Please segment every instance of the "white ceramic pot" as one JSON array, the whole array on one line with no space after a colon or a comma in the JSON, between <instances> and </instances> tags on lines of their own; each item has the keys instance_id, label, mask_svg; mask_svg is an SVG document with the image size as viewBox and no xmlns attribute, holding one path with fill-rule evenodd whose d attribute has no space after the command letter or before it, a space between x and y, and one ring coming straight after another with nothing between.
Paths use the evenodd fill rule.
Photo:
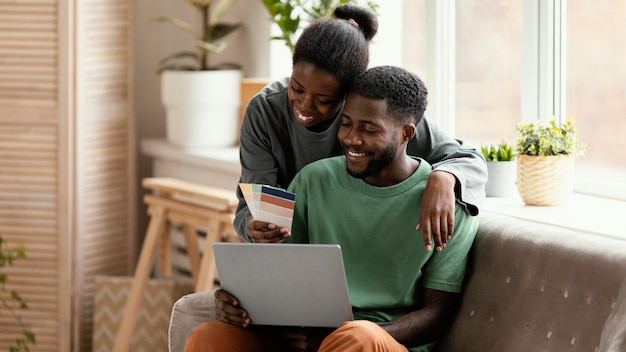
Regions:
<instances>
[{"instance_id":1,"label":"white ceramic pot","mask_svg":"<svg viewBox=\"0 0 626 352\"><path fill-rule=\"evenodd\" d=\"M486 196L491 197L506 197L513 196L517 193L516 182L516 161L498 161L496 162L487 162L488 178L485 188Z\"/></svg>"},{"instance_id":2,"label":"white ceramic pot","mask_svg":"<svg viewBox=\"0 0 626 352\"><path fill-rule=\"evenodd\" d=\"M238 141L241 103L241 82L242 74L240 70L216 70L212 71L166 71L162 73L161 82L161 91L162 103L166 109L167 127L167 138L170 143L186 147L226 147L235 145Z\"/></svg>"}]
</instances>

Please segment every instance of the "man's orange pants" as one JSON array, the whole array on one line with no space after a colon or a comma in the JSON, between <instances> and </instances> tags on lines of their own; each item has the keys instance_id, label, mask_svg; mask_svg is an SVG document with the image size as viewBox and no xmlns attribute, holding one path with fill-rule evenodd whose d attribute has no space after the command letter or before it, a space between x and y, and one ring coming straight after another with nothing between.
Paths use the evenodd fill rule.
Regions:
<instances>
[{"instance_id":1,"label":"man's orange pants","mask_svg":"<svg viewBox=\"0 0 626 352\"><path fill-rule=\"evenodd\" d=\"M264 333L264 329L248 328L243 328L220 322L207 322L198 327L188 336L185 352L274 352L287 351L286 346L281 346L279 340L270 334ZM398 342L382 328L373 322L362 320L357 320L344 323L335 330L331 331L329 335L324 339L318 351L323 352L337 351L346 352L354 351L369 352L408 352L407 348Z\"/></svg>"}]
</instances>

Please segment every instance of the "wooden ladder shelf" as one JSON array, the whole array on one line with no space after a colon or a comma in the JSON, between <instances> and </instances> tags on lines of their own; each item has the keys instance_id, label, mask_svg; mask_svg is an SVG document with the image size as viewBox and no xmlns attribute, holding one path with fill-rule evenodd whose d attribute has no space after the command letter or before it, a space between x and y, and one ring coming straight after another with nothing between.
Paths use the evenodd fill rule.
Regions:
<instances>
[{"instance_id":1,"label":"wooden ladder shelf","mask_svg":"<svg viewBox=\"0 0 626 352\"><path fill-rule=\"evenodd\" d=\"M154 194L144 195L144 201L148 206L148 213L151 217L135 271L133 279L120 324L117 331L113 352L127 352L136 323L136 318L141 307L143 292L151 273L157 249L159 250L159 277L170 277L172 273L170 222L180 223L184 235L187 253L190 263L190 269L196 292L212 290L216 273L212 244L219 241L242 241L237 235L233 226L234 215L238 202L235 192L172 178L146 178L141 182L144 188L152 190ZM202 256L198 246L196 229L206 229L206 237Z\"/></svg>"}]
</instances>

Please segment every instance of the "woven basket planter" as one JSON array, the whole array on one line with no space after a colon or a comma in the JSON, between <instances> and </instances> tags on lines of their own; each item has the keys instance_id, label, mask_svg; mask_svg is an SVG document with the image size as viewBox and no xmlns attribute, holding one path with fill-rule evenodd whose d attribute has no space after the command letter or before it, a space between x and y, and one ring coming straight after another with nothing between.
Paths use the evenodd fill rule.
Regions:
<instances>
[{"instance_id":1,"label":"woven basket planter","mask_svg":"<svg viewBox=\"0 0 626 352\"><path fill-rule=\"evenodd\" d=\"M517 155L517 186L519 194L526 205L549 206L561 205L573 192L574 176L574 157L570 155L546 156L541 156Z\"/></svg>"}]
</instances>

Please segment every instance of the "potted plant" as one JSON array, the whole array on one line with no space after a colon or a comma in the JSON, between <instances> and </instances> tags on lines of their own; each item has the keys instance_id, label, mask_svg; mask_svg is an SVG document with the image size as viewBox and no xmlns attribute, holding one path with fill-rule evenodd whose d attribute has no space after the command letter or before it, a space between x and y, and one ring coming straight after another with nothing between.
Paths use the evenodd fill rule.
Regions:
<instances>
[{"instance_id":1,"label":"potted plant","mask_svg":"<svg viewBox=\"0 0 626 352\"><path fill-rule=\"evenodd\" d=\"M6 285L8 281L8 274L4 268L8 266L12 266L15 260L26 258L26 249L22 246L8 247L2 235L0 235L0 316L11 315L22 330L22 333L14 339L14 344L9 345L9 351L30 351L30 345L34 345L36 341L35 334L27 328L16 310L26 310L28 307L24 299L14 290L7 289Z\"/></svg>"},{"instance_id":2,"label":"potted plant","mask_svg":"<svg viewBox=\"0 0 626 352\"><path fill-rule=\"evenodd\" d=\"M574 176L574 159L583 154L585 146L578 140L576 128L572 120L568 120L560 125L554 117L546 124L541 121L521 123L516 125L516 130L520 132L516 147L517 159L517 187L524 203L528 205L542 205L546 206L559 205L573 192Z\"/></svg>"},{"instance_id":3,"label":"potted plant","mask_svg":"<svg viewBox=\"0 0 626 352\"><path fill-rule=\"evenodd\" d=\"M515 184L516 167L515 158L515 152L513 147L503 140L500 143L487 146L481 146L481 152L487 162L488 178L485 189L487 197L504 197L514 195L516 191Z\"/></svg>"},{"instance_id":4,"label":"potted plant","mask_svg":"<svg viewBox=\"0 0 626 352\"><path fill-rule=\"evenodd\" d=\"M191 34L193 47L189 50L175 53L160 61L158 71L161 75L161 93L162 103L166 107L167 127L167 138L171 143L182 146L211 147L220 147L234 145L238 137L241 87L240 87L242 74L239 65L229 63L216 65L210 62L211 54L221 53L227 47L223 39L242 25L238 23L226 23L220 22L221 17L228 11L236 0L188 0L189 4L197 9L201 22L200 30L196 30L191 24L171 16L163 16L152 19L157 22L166 22Z\"/></svg>"},{"instance_id":5,"label":"potted plant","mask_svg":"<svg viewBox=\"0 0 626 352\"><path fill-rule=\"evenodd\" d=\"M359 0L262 0L264 5L270 14L272 22L276 24L280 30L281 34L270 39L275 40L283 40L285 44L293 53L296 41L296 33L300 30L302 25L307 21L309 22L322 17L330 17L337 6L350 3L359 3ZM376 2L368 0L364 3L375 12L377 12L378 6Z\"/></svg>"}]
</instances>

